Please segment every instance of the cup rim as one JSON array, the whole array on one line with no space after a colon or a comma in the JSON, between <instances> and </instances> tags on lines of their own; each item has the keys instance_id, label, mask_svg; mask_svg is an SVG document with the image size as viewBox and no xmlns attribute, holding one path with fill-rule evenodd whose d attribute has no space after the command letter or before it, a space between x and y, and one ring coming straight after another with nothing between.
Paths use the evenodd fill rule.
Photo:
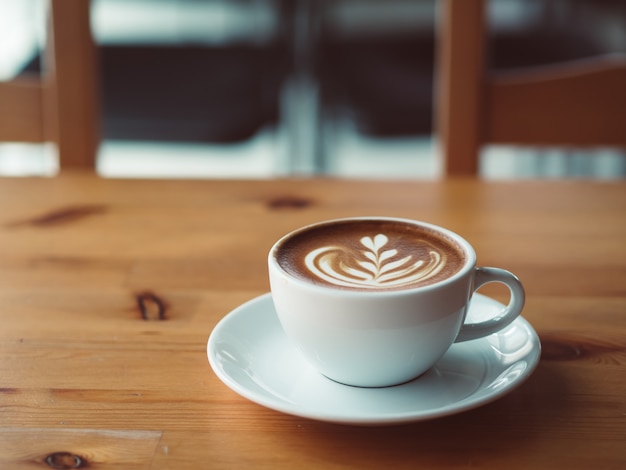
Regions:
<instances>
[{"instance_id":1,"label":"cup rim","mask_svg":"<svg viewBox=\"0 0 626 470\"><path fill-rule=\"evenodd\" d=\"M419 292L426 292L440 289L445 286L454 283L476 267L476 254L474 249L468 241L457 233L438 225L419 220L406 218L385 216L353 216L324 220L308 224L295 229L282 236L272 246L268 255L268 262L270 269L274 269L281 275L300 286L315 290L319 290L326 293L335 293L339 295L363 295L380 297L386 295L395 296ZM276 253L282 244L289 239L301 233L311 229L340 222L361 221L371 221L373 220L405 223L422 227L444 235L452 239L465 252L466 260L462 267L450 277L426 286L419 286L396 289L367 290L345 289L307 281L291 274L281 266L276 257Z\"/></svg>"}]
</instances>

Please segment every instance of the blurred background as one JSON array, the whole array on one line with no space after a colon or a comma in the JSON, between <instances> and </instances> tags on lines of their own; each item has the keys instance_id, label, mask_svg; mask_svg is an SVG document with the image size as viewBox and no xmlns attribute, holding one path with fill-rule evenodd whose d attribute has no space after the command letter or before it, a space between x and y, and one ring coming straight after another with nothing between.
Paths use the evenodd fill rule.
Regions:
<instances>
[{"instance_id":1,"label":"blurred background","mask_svg":"<svg viewBox=\"0 0 626 470\"><path fill-rule=\"evenodd\" d=\"M431 0L91 0L92 31L99 50L102 138L96 169L104 176L119 177L269 178L290 175L325 175L354 178L428 179L438 177L437 142L432 123L437 2ZM626 53L626 3L622 0L490 0L489 5L489 66L496 69L557 62L609 52ZM481 156L482 176L493 179L583 177L609 179L626 177L626 154L614 148L574 149L487 146ZM45 43L46 0L0 0L0 81L40 70L40 53ZM55 151L50 145L0 143L0 175L48 175L56 172Z\"/></svg>"}]
</instances>

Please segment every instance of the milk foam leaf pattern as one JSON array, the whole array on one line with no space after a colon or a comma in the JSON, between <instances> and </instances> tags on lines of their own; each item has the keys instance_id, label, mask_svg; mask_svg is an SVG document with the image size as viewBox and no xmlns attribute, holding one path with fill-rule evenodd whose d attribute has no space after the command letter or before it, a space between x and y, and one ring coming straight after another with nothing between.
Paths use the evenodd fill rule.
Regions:
<instances>
[{"instance_id":1,"label":"milk foam leaf pattern","mask_svg":"<svg viewBox=\"0 0 626 470\"><path fill-rule=\"evenodd\" d=\"M387 263L381 266L380 265L379 274L381 274L390 271L399 267L409 262L410 262L411 258L412 257L408 256L404 258L399 260ZM419 264L420 265L424 263L422 261L418 261L415 265Z\"/></svg>"},{"instance_id":2,"label":"milk foam leaf pattern","mask_svg":"<svg viewBox=\"0 0 626 470\"><path fill-rule=\"evenodd\" d=\"M394 256L398 253L396 249L391 249L393 250L388 250L381 253L380 257L380 261L385 261L385 260Z\"/></svg>"},{"instance_id":3,"label":"milk foam leaf pattern","mask_svg":"<svg viewBox=\"0 0 626 470\"><path fill-rule=\"evenodd\" d=\"M367 271L371 273L375 276L378 270L378 266L375 264L370 262L364 261L357 261L359 265Z\"/></svg>"},{"instance_id":4,"label":"milk foam leaf pattern","mask_svg":"<svg viewBox=\"0 0 626 470\"><path fill-rule=\"evenodd\" d=\"M365 250L354 249L349 246L329 246L321 247L311 251L305 258L305 263L310 272L321 280L340 287L351 287L359 289L376 289L400 287L425 281L438 273L443 267L445 263L444 255L433 249L429 250L426 259L417 259L413 253L405 256L395 248L383 250L390 240L383 234L378 234L372 237L364 237L359 240Z\"/></svg>"},{"instance_id":5,"label":"milk foam leaf pattern","mask_svg":"<svg viewBox=\"0 0 626 470\"><path fill-rule=\"evenodd\" d=\"M340 263L341 271L358 278L365 279L370 279L371 277L370 273L366 272L356 269L352 268L344 263Z\"/></svg>"}]
</instances>

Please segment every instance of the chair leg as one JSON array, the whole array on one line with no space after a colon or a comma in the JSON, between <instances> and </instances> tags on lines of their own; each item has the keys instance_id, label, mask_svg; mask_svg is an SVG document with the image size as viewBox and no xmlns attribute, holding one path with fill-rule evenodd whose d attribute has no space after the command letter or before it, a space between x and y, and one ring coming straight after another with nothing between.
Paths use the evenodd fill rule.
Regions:
<instances>
[{"instance_id":1,"label":"chair leg","mask_svg":"<svg viewBox=\"0 0 626 470\"><path fill-rule=\"evenodd\" d=\"M96 49L91 33L90 22L90 0L50 0L49 31L44 66L44 132L47 138L57 144L60 164L61 168L81 167L86 168L94 168L100 136L99 123L99 94Z\"/></svg>"},{"instance_id":2,"label":"chair leg","mask_svg":"<svg viewBox=\"0 0 626 470\"><path fill-rule=\"evenodd\" d=\"M477 175L481 133L482 114L480 97L483 90L485 67L484 51L485 19L484 0L440 0L436 61L436 75L434 115L443 161L445 175Z\"/></svg>"}]
</instances>

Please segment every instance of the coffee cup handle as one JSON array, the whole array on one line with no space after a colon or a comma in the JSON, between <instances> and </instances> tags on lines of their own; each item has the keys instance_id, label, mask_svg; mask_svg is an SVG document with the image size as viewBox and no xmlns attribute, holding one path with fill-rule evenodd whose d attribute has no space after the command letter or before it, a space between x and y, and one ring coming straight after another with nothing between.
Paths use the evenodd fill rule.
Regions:
<instances>
[{"instance_id":1,"label":"coffee cup handle","mask_svg":"<svg viewBox=\"0 0 626 470\"><path fill-rule=\"evenodd\" d=\"M460 331L454 343L477 339L494 333L504 328L512 323L520 314L525 302L525 293L522 284L516 276L508 271L502 269L489 267L475 267L475 274L473 291L478 290L482 286L488 283L496 282L501 283L507 286L510 292L510 298L509 302L498 315L488 320L477 323L463 324Z\"/></svg>"}]
</instances>

